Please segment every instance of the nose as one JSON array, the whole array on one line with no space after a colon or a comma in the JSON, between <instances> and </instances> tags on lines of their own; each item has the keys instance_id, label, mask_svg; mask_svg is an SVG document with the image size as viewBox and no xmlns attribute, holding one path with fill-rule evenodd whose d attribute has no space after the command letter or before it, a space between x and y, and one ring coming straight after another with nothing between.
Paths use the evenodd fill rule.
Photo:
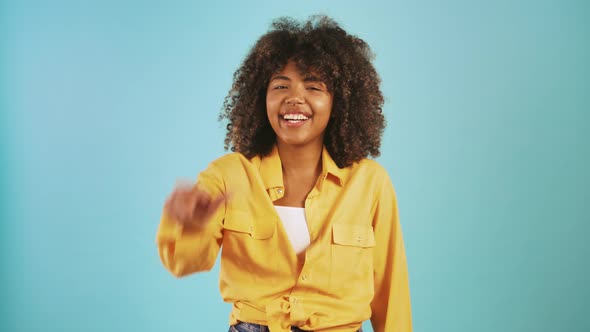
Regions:
<instances>
[{"instance_id":1,"label":"nose","mask_svg":"<svg viewBox=\"0 0 590 332\"><path fill-rule=\"evenodd\" d=\"M284 101L286 104L291 105L303 104L305 99L304 98L303 93L299 87L292 87L289 92L290 92L286 97Z\"/></svg>"}]
</instances>

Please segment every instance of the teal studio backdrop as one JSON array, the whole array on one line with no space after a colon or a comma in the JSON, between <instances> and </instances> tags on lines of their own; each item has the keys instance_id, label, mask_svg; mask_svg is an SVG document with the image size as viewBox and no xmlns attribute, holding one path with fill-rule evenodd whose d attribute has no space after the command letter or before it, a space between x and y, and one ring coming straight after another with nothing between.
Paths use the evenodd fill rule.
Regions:
<instances>
[{"instance_id":1,"label":"teal studio backdrop","mask_svg":"<svg viewBox=\"0 0 590 332\"><path fill-rule=\"evenodd\" d=\"M389 171L397 191L409 263L414 325L416 332L589 331L590 225L586 203L590 200L590 2L581 0L497 1L310 1L288 2L232 1L2 1L0 7L0 147L0 217L0 331L187 331L226 331L230 306L221 301L218 289L218 265L210 272L175 280L160 264L154 240L163 202L178 178L194 178L208 163L223 154L224 127L216 118L232 81L232 75L256 39L265 32L273 18L285 15L303 19L314 13L327 13L372 46L387 99L384 111L389 121L378 160Z\"/></svg>"}]
</instances>

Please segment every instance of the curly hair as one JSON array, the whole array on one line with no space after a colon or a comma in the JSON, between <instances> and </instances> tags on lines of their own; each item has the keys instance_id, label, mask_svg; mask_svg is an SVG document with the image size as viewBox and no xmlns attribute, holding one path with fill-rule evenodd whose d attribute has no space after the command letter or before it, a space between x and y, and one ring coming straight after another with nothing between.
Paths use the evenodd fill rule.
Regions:
<instances>
[{"instance_id":1,"label":"curly hair","mask_svg":"<svg viewBox=\"0 0 590 332\"><path fill-rule=\"evenodd\" d=\"M382 113L384 99L379 86L381 81L371 61L374 55L365 41L344 31L335 21L325 16L313 16L301 23L285 16L274 20L269 31L259 39L234 74L232 87L225 98L219 120L227 119L225 149L241 153L248 158L267 155L271 150L277 138L269 122L266 111L266 93L271 75L284 67L288 61L294 61L301 73L312 73L319 75L333 95L333 103L331 116L324 135L324 143L330 155L341 169L369 156L377 157L380 153L381 136L385 127L385 119Z\"/></svg>"}]
</instances>

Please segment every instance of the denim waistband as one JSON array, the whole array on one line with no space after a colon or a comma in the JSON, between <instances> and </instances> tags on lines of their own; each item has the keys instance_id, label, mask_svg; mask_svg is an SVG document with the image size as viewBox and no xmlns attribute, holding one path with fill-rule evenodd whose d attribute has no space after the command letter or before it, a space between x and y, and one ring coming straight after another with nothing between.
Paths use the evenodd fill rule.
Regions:
<instances>
[{"instance_id":1,"label":"denim waistband","mask_svg":"<svg viewBox=\"0 0 590 332\"><path fill-rule=\"evenodd\" d=\"M230 328L227 332L269 332L268 326L253 323L241 322L238 323L238 324L230 326ZM300 329L300 328L293 326L292 325L291 330L293 332L312 332L314 331L309 331ZM356 332L363 332L362 328L361 328Z\"/></svg>"}]
</instances>

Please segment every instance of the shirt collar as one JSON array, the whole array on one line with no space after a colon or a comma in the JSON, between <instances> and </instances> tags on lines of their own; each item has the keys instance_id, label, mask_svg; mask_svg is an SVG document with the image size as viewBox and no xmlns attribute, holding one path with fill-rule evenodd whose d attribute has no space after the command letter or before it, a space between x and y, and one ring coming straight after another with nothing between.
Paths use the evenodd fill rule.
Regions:
<instances>
[{"instance_id":1,"label":"shirt collar","mask_svg":"<svg viewBox=\"0 0 590 332\"><path fill-rule=\"evenodd\" d=\"M260 173L263 181L267 190L273 188L279 187L283 188L282 166L278 151L277 145L274 145L271 152L267 156L261 157L260 164Z\"/></svg>"},{"instance_id":2,"label":"shirt collar","mask_svg":"<svg viewBox=\"0 0 590 332\"><path fill-rule=\"evenodd\" d=\"M267 190L274 188L284 188L282 172L282 166L276 143L273 147L271 152L266 156L260 158L260 166L259 168L261 176ZM341 186L344 184L346 170L338 167L330 155L325 146L324 145L322 153L322 177L331 179L336 183Z\"/></svg>"},{"instance_id":3,"label":"shirt collar","mask_svg":"<svg viewBox=\"0 0 590 332\"><path fill-rule=\"evenodd\" d=\"M326 147L324 145L322 153L322 176L325 178L329 176L329 175L333 177L333 179L338 185L342 186L344 183L346 169L340 168L337 166L335 162L330 155Z\"/></svg>"}]
</instances>

